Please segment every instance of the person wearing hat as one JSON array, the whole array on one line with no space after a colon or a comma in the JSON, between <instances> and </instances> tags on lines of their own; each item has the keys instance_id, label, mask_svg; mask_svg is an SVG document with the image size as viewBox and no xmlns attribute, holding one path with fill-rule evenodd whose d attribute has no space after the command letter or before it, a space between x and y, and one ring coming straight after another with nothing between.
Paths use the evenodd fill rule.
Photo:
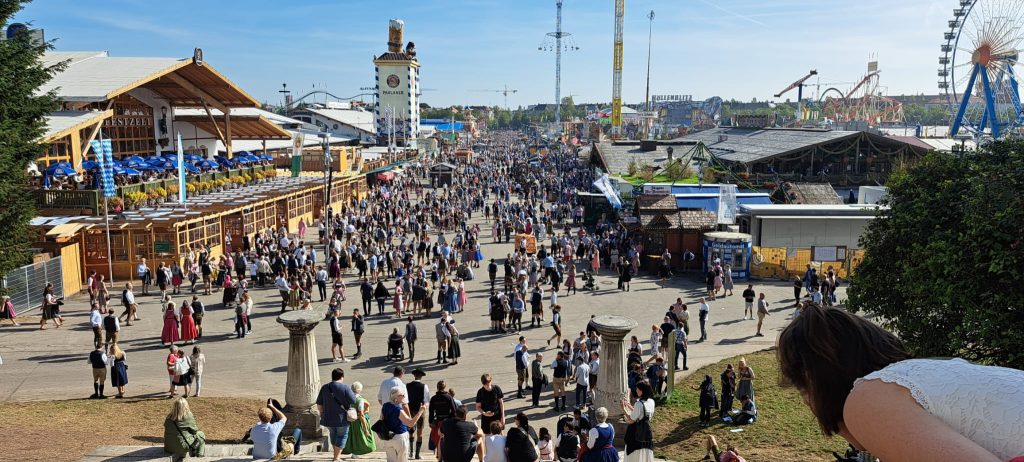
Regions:
<instances>
[{"instance_id":1,"label":"person wearing hat","mask_svg":"<svg viewBox=\"0 0 1024 462\"><path fill-rule=\"evenodd\" d=\"M409 458L420 459L420 451L423 441L422 437L424 424L424 413L419 412L421 408L428 408L430 398L428 385L421 380L426 374L421 368L417 368L412 371L415 380L406 385L408 402L410 413L416 415L420 415L410 432Z\"/></svg>"}]
</instances>

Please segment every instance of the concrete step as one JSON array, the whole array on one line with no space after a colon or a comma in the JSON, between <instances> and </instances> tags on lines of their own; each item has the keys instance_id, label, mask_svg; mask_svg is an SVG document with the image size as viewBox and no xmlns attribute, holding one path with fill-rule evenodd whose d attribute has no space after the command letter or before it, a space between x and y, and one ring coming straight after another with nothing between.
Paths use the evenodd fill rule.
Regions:
<instances>
[{"instance_id":1,"label":"concrete step","mask_svg":"<svg viewBox=\"0 0 1024 462\"><path fill-rule=\"evenodd\" d=\"M171 457L164 451L162 446L118 446L106 445L95 448L77 462L118 462L171 461ZM251 451L252 445L234 445L214 444L206 446L205 456L196 458L190 457L185 460L192 462L217 462L252 461ZM288 458L289 461L330 461L333 453L327 452L313 452L316 447L303 445L303 453ZM370 454L358 456L343 455L343 460L348 460L362 462L386 462L386 455L382 452L375 452Z\"/></svg>"},{"instance_id":2,"label":"concrete step","mask_svg":"<svg viewBox=\"0 0 1024 462\"><path fill-rule=\"evenodd\" d=\"M96 448L77 462L117 462L172 461L171 457L163 450L162 446L119 446L105 445ZM215 444L206 446L206 456L197 458L186 458L190 462L223 462L252 461L251 450L251 445L221 445ZM304 462L327 461L332 460L332 452L311 452L314 447L303 447L303 453L289 457L288 461ZM382 452L376 452L359 456L343 455L341 460L360 462L386 462L386 455ZM423 461L434 461L433 455L423 454ZM669 462L662 459L654 459L654 462ZM624 460L624 454L620 451L620 460Z\"/></svg>"}]
</instances>

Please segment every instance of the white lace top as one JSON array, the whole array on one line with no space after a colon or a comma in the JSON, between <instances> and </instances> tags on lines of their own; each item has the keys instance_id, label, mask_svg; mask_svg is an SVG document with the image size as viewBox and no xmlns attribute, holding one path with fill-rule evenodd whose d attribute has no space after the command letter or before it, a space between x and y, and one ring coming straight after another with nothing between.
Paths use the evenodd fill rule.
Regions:
<instances>
[{"instance_id":1,"label":"white lace top","mask_svg":"<svg viewBox=\"0 0 1024 462\"><path fill-rule=\"evenodd\" d=\"M949 360L927 359L913 359L897 362L857 380L854 387L863 381L875 379L899 385L909 390L913 398L927 411L967 438L1004 460L1024 455L1024 371L1001 367L976 365L959 358Z\"/></svg>"}]
</instances>

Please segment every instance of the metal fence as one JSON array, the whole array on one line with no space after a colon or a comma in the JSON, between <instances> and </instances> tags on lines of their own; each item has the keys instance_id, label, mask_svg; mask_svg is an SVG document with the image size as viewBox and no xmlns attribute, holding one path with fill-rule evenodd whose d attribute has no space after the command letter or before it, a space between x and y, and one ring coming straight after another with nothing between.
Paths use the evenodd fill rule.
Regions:
<instances>
[{"instance_id":1,"label":"metal fence","mask_svg":"<svg viewBox=\"0 0 1024 462\"><path fill-rule=\"evenodd\" d=\"M35 263L18 268L3 276L0 284L11 298L18 312L21 313L41 307L43 290L47 282L53 283L55 294L59 297L63 297L64 293L62 269L62 257L56 257L44 262Z\"/></svg>"}]
</instances>

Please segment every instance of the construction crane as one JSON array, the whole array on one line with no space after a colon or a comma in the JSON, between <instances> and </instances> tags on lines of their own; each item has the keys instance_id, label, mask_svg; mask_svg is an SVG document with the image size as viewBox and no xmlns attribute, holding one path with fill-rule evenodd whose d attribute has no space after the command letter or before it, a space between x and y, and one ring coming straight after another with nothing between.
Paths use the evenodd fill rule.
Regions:
<instances>
[{"instance_id":1,"label":"construction crane","mask_svg":"<svg viewBox=\"0 0 1024 462\"><path fill-rule=\"evenodd\" d=\"M802 116L802 92L806 81L813 76L817 75L817 70L810 70L808 74L802 78L794 82L787 87L774 95L777 99L792 89L797 88L798 92L797 109L795 114L796 120L800 120Z\"/></svg>"},{"instance_id":2,"label":"construction crane","mask_svg":"<svg viewBox=\"0 0 1024 462\"><path fill-rule=\"evenodd\" d=\"M613 74L611 130L611 134L613 138L621 137L622 131L622 99L621 95L622 87L623 51L623 28L625 8L624 4L625 0L615 0L614 44L613 47Z\"/></svg>"},{"instance_id":3,"label":"construction crane","mask_svg":"<svg viewBox=\"0 0 1024 462\"><path fill-rule=\"evenodd\" d=\"M488 92L499 93L504 96L504 106L506 110L509 110L507 99L508 95L517 93L519 91L516 89L509 89L506 83L501 90L490 89L486 89L470 90L476 92Z\"/></svg>"}]
</instances>

